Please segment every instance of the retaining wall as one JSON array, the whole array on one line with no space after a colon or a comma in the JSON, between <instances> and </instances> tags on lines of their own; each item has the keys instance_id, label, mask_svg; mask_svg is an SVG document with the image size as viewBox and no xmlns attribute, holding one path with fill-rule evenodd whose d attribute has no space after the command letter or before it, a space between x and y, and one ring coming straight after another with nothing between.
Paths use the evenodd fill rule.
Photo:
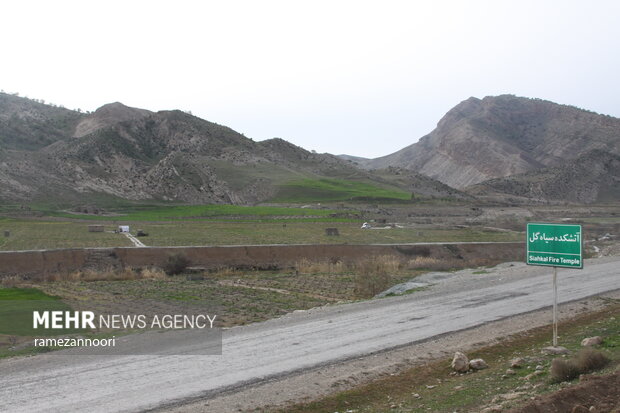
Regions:
<instances>
[{"instance_id":1,"label":"retaining wall","mask_svg":"<svg viewBox=\"0 0 620 413\"><path fill-rule=\"evenodd\" d=\"M69 272L85 268L87 264L92 264L93 257L99 257L107 254L122 265L134 267L162 266L170 254L183 253L190 261L192 266L202 266L206 268L229 267L266 269L289 267L304 258L311 261L338 260L346 262L375 256L390 255L405 259L411 259L417 256L425 256L440 259L455 259L489 258L501 261L523 261L525 256L525 243L450 243L438 244L423 244L377 245L272 245L250 246L175 247L120 248L90 249L71 249L0 252L0 277L10 275L36 275L59 272Z\"/></svg>"}]
</instances>

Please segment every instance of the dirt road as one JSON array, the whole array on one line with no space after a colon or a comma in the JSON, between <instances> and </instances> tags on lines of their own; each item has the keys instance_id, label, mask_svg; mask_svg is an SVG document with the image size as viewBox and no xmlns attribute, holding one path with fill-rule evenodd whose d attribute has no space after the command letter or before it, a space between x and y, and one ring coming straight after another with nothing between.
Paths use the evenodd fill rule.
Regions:
<instances>
[{"instance_id":1,"label":"dirt road","mask_svg":"<svg viewBox=\"0 0 620 413\"><path fill-rule=\"evenodd\" d=\"M87 410L91 412L140 411L176 404L187 399L204 397L246 384L259 382L294 371L380 351L549 306L552 299L550 270L546 268L504 264L489 272L464 271L456 273L428 274L424 279L434 285L426 290L403 296L337 306L330 306L292 314L278 319L224 331L223 356L143 356L107 357L87 356L73 357L51 354L0 362L0 410L15 412L61 411L66 412ZM610 257L586 262L584 270L559 270L559 302L565 302L620 289L620 257ZM179 346L184 338L179 334Z\"/></svg>"}]
</instances>

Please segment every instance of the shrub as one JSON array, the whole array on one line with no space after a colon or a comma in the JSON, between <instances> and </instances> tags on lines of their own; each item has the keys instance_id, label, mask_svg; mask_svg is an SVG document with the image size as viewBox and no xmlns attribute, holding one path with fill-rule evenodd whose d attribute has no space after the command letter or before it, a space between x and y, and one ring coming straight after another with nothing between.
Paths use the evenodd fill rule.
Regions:
<instances>
[{"instance_id":1,"label":"shrub","mask_svg":"<svg viewBox=\"0 0 620 413\"><path fill-rule=\"evenodd\" d=\"M611 360L603 353L599 351L589 348L580 350L576 357L576 363L581 373L585 373L595 371L600 369L606 366Z\"/></svg>"},{"instance_id":2,"label":"shrub","mask_svg":"<svg viewBox=\"0 0 620 413\"><path fill-rule=\"evenodd\" d=\"M572 360L566 360L557 358L552 361L551 368L551 376L553 381L557 382L570 381L578 377L580 373L579 368L576 363Z\"/></svg>"},{"instance_id":3,"label":"shrub","mask_svg":"<svg viewBox=\"0 0 620 413\"><path fill-rule=\"evenodd\" d=\"M394 268L394 261L381 257L377 257L359 262L356 266L357 273L355 277L355 294L362 298L370 298L383 291L390 286L391 277L388 273L389 270Z\"/></svg>"},{"instance_id":4,"label":"shrub","mask_svg":"<svg viewBox=\"0 0 620 413\"><path fill-rule=\"evenodd\" d=\"M183 254L179 253L175 253L168 256L167 260L163 267L164 272L168 275L176 275L181 273L185 271L190 264L190 260Z\"/></svg>"},{"instance_id":5,"label":"shrub","mask_svg":"<svg viewBox=\"0 0 620 413\"><path fill-rule=\"evenodd\" d=\"M581 374L598 370L606 366L611 361L606 355L599 351L589 348L580 350L580 351L575 358L570 360L558 359L553 359L551 367L551 377L555 382L570 381L576 378Z\"/></svg>"}]
</instances>

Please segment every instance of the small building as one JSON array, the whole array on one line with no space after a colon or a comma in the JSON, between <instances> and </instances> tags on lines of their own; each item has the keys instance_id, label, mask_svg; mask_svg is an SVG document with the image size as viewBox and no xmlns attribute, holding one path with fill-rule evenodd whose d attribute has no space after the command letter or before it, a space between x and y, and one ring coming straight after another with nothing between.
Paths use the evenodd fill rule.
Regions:
<instances>
[{"instance_id":1,"label":"small building","mask_svg":"<svg viewBox=\"0 0 620 413\"><path fill-rule=\"evenodd\" d=\"M118 230L118 232L123 233L129 233L130 231L130 227L126 225L119 225Z\"/></svg>"},{"instance_id":2,"label":"small building","mask_svg":"<svg viewBox=\"0 0 620 413\"><path fill-rule=\"evenodd\" d=\"M104 232L104 226L102 225L88 225L88 232Z\"/></svg>"}]
</instances>

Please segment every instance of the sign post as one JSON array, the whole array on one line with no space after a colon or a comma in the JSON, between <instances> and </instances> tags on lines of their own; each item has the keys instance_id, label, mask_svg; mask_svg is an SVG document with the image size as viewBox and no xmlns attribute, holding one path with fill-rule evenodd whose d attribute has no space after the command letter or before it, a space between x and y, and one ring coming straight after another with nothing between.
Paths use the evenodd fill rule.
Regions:
<instances>
[{"instance_id":1,"label":"sign post","mask_svg":"<svg viewBox=\"0 0 620 413\"><path fill-rule=\"evenodd\" d=\"M557 267L583 269L582 238L582 230L580 225L527 223L527 237L526 261L527 265L553 266L553 347L557 346Z\"/></svg>"}]
</instances>

